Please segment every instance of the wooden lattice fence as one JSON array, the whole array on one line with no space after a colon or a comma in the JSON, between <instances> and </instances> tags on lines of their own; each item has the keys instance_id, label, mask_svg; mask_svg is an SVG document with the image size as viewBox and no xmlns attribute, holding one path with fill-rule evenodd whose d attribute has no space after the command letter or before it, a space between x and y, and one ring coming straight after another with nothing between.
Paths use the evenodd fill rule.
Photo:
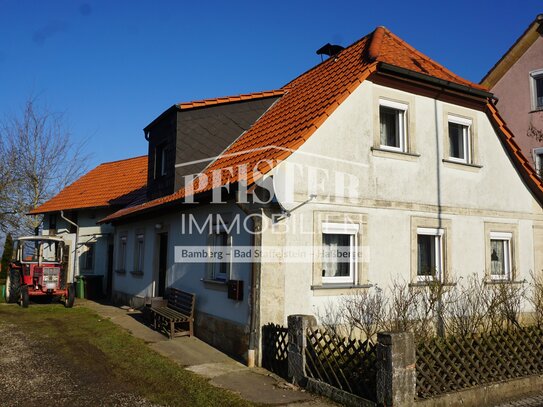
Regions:
<instances>
[{"instance_id":1,"label":"wooden lattice fence","mask_svg":"<svg viewBox=\"0 0 543 407\"><path fill-rule=\"evenodd\" d=\"M288 343L288 328L278 325L270 323L262 327L262 366L272 372L287 380L288 378L288 351L287 347Z\"/></svg>"},{"instance_id":2,"label":"wooden lattice fence","mask_svg":"<svg viewBox=\"0 0 543 407\"><path fill-rule=\"evenodd\" d=\"M416 389L418 398L427 398L454 391L531 375L543 373L543 331L535 327L483 334L472 335L459 338L455 337L444 339L436 339L418 344L416 355Z\"/></svg>"},{"instance_id":3,"label":"wooden lattice fence","mask_svg":"<svg viewBox=\"0 0 543 407\"><path fill-rule=\"evenodd\" d=\"M318 330L308 330L307 335L306 362L306 374L311 378L322 381L345 391L372 401L376 401L376 345L370 341L363 341L355 339L339 338L329 332Z\"/></svg>"}]
</instances>

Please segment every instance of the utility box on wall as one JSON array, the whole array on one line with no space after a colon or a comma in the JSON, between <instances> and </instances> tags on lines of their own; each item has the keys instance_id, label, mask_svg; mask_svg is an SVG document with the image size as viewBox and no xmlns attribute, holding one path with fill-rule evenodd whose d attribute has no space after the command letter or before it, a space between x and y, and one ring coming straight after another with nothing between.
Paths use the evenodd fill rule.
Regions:
<instances>
[{"instance_id":1,"label":"utility box on wall","mask_svg":"<svg viewBox=\"0 0 543 407\"><path fill-rule=\"evenodd\" d=\"M241 280L229 280L228 283L228 298L237 301L242 301L243 299L243 281Z\"/></svg>"}]
</instances>

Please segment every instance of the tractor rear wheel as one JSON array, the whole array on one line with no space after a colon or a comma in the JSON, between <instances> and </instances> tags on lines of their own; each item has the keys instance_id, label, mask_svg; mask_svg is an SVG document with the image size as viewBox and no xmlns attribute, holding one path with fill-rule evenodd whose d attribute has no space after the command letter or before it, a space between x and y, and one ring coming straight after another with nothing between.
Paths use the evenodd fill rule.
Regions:
<instances>
[{"instance_id":1,"label":"tractor rear wheel","mask_svg":"<svg viewBox=\"0 0 543 407\"><path fill-rule=\"evenodd\" d=\"M25 285L21 287L21 305L23 308L27 308L29 305L29 296L28 287L29 286Z\"/></svg>"},{"instance_id":2,"label":"tractor rear wheel","mask_svg":"<svg viewBox=\"0 0 543 407\"><path fill-rule=\"evenodd\" d=\"M65 307L70 308L72 308L74 304L75 298L75 288L74 284L70 283L72 284L68 284L67 289L67 295L65 301Z\"/></svg>"},{"instance_id":3,"label":"tractor rear wheel","mask_svg":"<svg viewBox=\"0 0 543 407\"><path fill-rule=\"evenodd\" d=\"M21 287L20 274L19 270L13 269L9 269L7 275L6 285L5 300L8 303L15 303L19 300Z\"/></svg>"}]
</instances>

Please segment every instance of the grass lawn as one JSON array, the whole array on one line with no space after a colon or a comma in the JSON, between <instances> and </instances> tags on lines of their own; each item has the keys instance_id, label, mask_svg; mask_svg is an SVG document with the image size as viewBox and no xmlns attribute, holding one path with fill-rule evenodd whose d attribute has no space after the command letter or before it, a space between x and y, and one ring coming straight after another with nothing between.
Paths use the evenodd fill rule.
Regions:
<instances>
[{"instance_id":1,"label":"grass lawn","mask_svg":"<svg viewBox=\"0 0 543 407\"><path fill-rule=\"evenodd\" d=\"M236 406L246 406L251 405L232 393L212 386L203 378L183 369L173 362L150 349L143 341L134 337L108 320L103 319L89 309L82 307L67 309L60 304L30 306L27 310L15 305L0 305L0 323L7 323L16 325L30 341L46 343L53 352L85 372L103 377L128 388L135 393L154 403L171 406L209 406L213 405Z\"/></svg>"}]
</instances>

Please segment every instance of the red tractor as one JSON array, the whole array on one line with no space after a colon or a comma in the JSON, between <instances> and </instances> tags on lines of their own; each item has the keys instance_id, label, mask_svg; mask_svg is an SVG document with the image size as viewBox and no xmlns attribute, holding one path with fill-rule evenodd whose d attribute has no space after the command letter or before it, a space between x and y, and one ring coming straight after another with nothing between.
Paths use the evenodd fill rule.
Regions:
<instances>
[{"instance_id":1,"label":"red tractor","mask_svg":"<svg viewBox=\"0 0 543 407\"><path fill-rule=\"evenodd\" d=\"M9 303L18 303L25 308L29 305L30 296L38 296L61 299L69 309L73 306L75 298L75 289L65 258L65 244L61 237L49 236L31 236L18 238L15 242L13 259L10 264L7 275L5 299Z\"/></svg>"}]
</instances>

